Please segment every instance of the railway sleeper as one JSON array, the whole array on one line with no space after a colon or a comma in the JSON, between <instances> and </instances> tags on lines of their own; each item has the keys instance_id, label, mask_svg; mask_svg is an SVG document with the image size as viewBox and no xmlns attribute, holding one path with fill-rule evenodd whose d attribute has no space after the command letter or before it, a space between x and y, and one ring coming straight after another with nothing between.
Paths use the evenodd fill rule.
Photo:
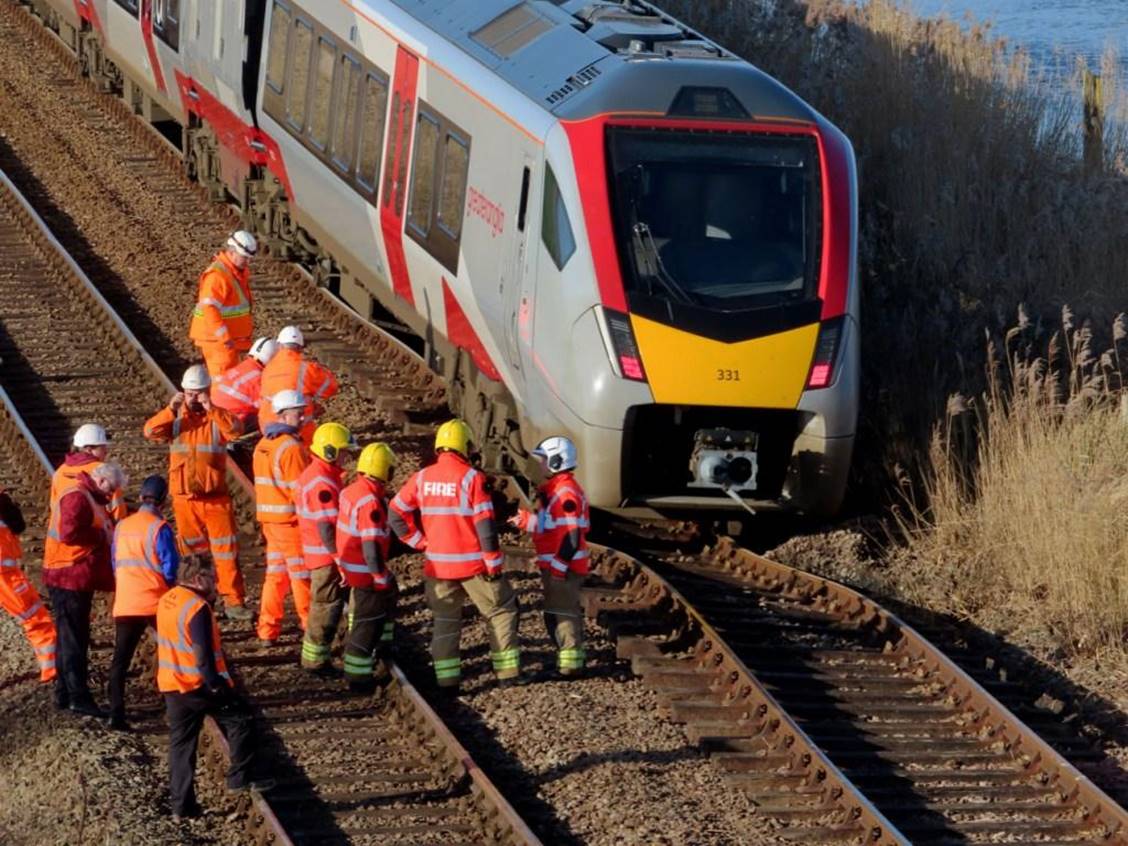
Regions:
<instances>
[{"instance_id":1,"label":"railway sleeper","mask_svg":"<svg viewBox=\"0 0 1128 846\"><path fill-rule=\"evenodd\" d=\"M779 836L793 843L814 844L829 846L833 844L856 844L867 842L865 838L866 833L862 827L856 824L836 825L799 828L787 828L778 832Z\"/></svg>"},{"instance_id":2,"label":"railway sleeper","mask_svg":"<svg viewBox=\"0 0 1128 846\"><path fill-rule=\"evenodd\" d=\"M936 824L917 813L896 817L892 820L903 833L913 835L948 833L989 837L993 840L1001 835L1012 836L1043 837L1052 836L1077 837L1097 835L1102 827L1094 822L1076 821L1008 820L976 821L949 820Z\"/></svg>"}]
</instances>

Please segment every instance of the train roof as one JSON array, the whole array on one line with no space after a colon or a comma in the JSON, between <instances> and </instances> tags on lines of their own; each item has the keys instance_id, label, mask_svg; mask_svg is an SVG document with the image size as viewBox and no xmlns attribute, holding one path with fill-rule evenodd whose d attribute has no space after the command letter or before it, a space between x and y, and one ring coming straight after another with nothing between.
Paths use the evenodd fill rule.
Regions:
<instances>
[{"instance_id":1,"label":"train roof","mask_svg":"<svg viewBox=\"0 0 1128 846\"><path fill-rule=\"evenodd\" d=\"M390 0L400 9L473 57L559 119L576 120L603 113L652 113L703 116L694 109L707 109L711 116L736 118L767 117L812 121L818 116L806 103L776 80L647 3L628 0Z\"/></svg>"}]
</instances>

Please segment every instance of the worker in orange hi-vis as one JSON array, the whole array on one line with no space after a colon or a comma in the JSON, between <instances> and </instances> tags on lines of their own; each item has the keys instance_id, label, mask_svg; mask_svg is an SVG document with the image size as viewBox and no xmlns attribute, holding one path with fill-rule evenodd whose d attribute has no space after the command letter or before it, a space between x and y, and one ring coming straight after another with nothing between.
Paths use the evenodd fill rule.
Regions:
<instances>
[{"instance_id":1,"label":"worker in orange hi-vis","mask_svg":"<svg viewBox=\"0 0 1128 846\"><path fill-rule=\"evenodd\" d=\"M236 525L226 477L226 444L241 434L241 424L230 412L212 406L209 395L210 379L203 365L194 365L185 372L181 384L183 392L175 394L167 405L145 423L144 436L151 441L169 444L170 457L169 486L173 501L173 511L182 549L187 554L211 553L219 577L219 591L224 601L224 615L233 620L251 620L254 614L245 606L245 585L239 566Z\"/></svg>"},{"instance_id":2,"label":"worker in orange hi-vis","mask_svg":"<svg viewBox=\"0 0 1128 846\"><path fill-rule=\"evenodd\" d=\"M230 235L225 245L199 279L197 299L189 329L189 337L199 349L209 372L213 378L223 373L238 363L240 353L247 351L251 346L253 300L250 283L250 261L258 252L257 241L251 233L241 230Z\"/></svg>"},{"instance_id":3,"label":"worker in orange hi-vis","mask_svg":"<svg viewBox=\"0 0 1128 846\"><path fill-rule=\"evenodd\" d=\"M259 421L260 429L265 432L265 427L276 420L276 416L271 408L271 400L278 392L292 390L301 394L307 400L299 432L306 447L311 445L316 426L316 419L321 415L323 402L336 394L338 390L337 380L331 371L307 357L304 352L305 342L301 330L294 325L282 328L277 338L279 350L263 371L261 386Z\"/></svg>"},{"instance_id":4,"label":"worker in orange hi-vis","mask_svg":"<svg viewBox=\"0 0 1128 846\"><path fill-rule=\"evenodd\" d=\"M298 435L306 400L296 391L280 391L271 401L276 420L266 426L264 435L254 449L253 464L257 518L262 527L266 545L267 571L263 585L257 629L258 638L269 645L280 637L286 595L292 588L295 607L304 631L306 627L311 601L310 573L305 569L297 510L298 480L310 461L310 455Z\"/></svg>"},{"instance_id":5,"label":"worker in orange hi-vis","mask_svg":"<svg viewBox=\"0 0 1128 846\"><path fill-rule=\"evenodd\" d=\"M51 484L50 496L52 502L56 501L62 489L71 485L84 473L90 473L97 467L106 462L109 449L110 437L102 425L88 423L80 426L75 432L72 442L72 451L68 452L63 463L54 473ZM124 499L124 493L120 489L113 492L107 510L110 518L116 523L128 516L128 508Z\"/></svg>"},{"instance_id":6,"label":"worker in orange hi-vis","mask_svg":"<svg viewBox=\"0 0 1128 846\"><path fill-rule=\"evenodd\" d=\"M243 425L244 433L256 431L258 427L258 415L262 373L277 351L277 343L271 338L259 338L252 346L247 357L241 362L212 380L210 396L213 406L229 411L238 417Z\"/></svg>"},{"instance_id":7,"label":"worker in orange hi-vis","mask_svg":"<svg viewBox=\"0 0 1128 846\"><path fill-rule=\"evenodd\" d=\"M56 676L56 632L54 624L38 593L22 569L22 548L17 536L25 530L25 523L21 510L6 491L0 490L0 607L17 618L20 622L36 655L42 683L52 681Z\"/></svg>"}]
</instances>

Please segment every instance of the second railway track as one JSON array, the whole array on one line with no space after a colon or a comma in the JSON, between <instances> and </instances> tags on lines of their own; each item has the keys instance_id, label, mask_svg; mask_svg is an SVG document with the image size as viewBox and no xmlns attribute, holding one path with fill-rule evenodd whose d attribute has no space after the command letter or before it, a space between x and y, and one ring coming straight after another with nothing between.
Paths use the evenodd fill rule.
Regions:
<instances>
[{"instance_id":1,"label":"second railway track","mask_svg":"<svg viewBox=\"0 0 1128 846\"><path fill-rule=\"evenodd\" d=\"M227 627L227 650L267 729L269 756L281 786L247 816L250 837L261 843L465 843L534 844L539 842L398 669L385 694L377 698L341 696L339 686L298 672L293 658L295 633L291 629L283 647L262 649L249 629ZM135 478L167 463L167 448L150 445L140 436L145 410L172 385L7 179L0 171L0 353L4 363L0 378L15 411L7 421L6 448L20 453L18 438L9 431L18 418L42 452L25 464L23 485L4 479L16 489L41 499L49 468L44 454L62 455L77 424L94 416L115 434L113 454ZM138 728L149 735L160 735L159 710L149 706ZM213 729L209 746L213 757L220 754L222 742ZM244 550L255 544L244 524ZM256 582L262 569L247 572Z\"/></svg>"}]
</instances>

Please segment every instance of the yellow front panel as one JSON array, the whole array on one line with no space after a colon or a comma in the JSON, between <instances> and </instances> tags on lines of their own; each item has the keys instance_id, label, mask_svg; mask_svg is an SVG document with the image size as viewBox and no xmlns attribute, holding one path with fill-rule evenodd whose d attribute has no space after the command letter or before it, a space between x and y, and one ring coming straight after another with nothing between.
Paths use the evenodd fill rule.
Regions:
<instances>
[{"instance_id":1,"label":"yellow front panel","mask_svg":"<svg viewBox=\"0 0 1128 846\"><path fill-rule=\"evenodd\" d=\"M818 323L768 336L735 343L718 342L633 315L631 320L647 377L657 403L791 409L796 407L805 386L819 331Z\"/></svg>"}]
</instances>

